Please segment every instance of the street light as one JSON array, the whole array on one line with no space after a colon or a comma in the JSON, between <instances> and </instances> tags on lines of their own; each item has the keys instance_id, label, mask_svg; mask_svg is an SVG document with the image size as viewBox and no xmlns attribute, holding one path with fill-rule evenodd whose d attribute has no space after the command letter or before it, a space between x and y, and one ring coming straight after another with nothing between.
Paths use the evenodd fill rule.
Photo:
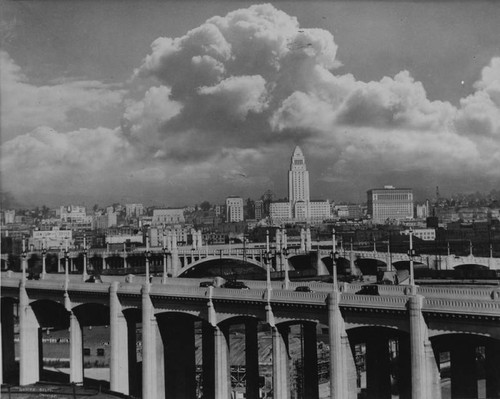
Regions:
<instances>
[{"instance_id":1,"label":"street light","mask_svg":"<svg viewBox=\"0 0 500 399\"><path fill-rule=\"evenodd\" d=\"M163 253L163 269L162 284L166 284L167 276L167 257L170 253L166 247L165 245L162 249Z\"/></svg>"},{"instance_id":2,"label":"street light","mask_svg":"<svg viewBox=\"0 0 500 399\"><path fill-rule=\"evenodd\" d=\"M149 245L147 249L144 253L145 257L146 281L146 283L149 284L150 282L150 276L149 263L149 259L151 255L151 251L149 249Z\"/></svg>"},{"instance_id":3,"label":"street light","mask_svg":"<svg viewBox=\"0 0 500 399\"><path fill-rule=\"evenodd\" d=\"M415 289L414 274L414 263L413 259L415 255L415 252L413 248L413 230L410 226L409 233L409 249L408 254L410 261L410 285L412 294L414 294Z\"/></svg>"},{"instance_id":4,"label":"street light","mask_svg":"<svg viewBox=\"0 0 500 399\"><path fill-rule=\"evenodd\" d=\"M271 275L270 268L271 266L272 254L269 250L265 252L266 266L266 283L267 289L269 292L272 288L271 281Z\"/></svg>"},{"instance_id":5,"label":"street light","mask_svg":"<svg viewBox=\"0 0 500 399\"><path fill-rule=\"evenodd\" d=\"M330 254L332 261L332 274L333 286L333 290L334 292L338 292L338 288L337 271L337 264L339 257L339 253L336 251L332 250Z\"/></svg>"},{"instance_id":6,"label":"street light","mask_svg":"<svg viewBox=\"0 0 500 399\"><path fill-rule=\"evenodd\" d=\"M288 260L288 250L285 246L282 251L284 258L284 271L285 271L284 275L285 289L288 289L290 280L289 279Z\"/></svg>"},{"instance_id":7,"label":"street light","mask_svg":"<svg viewBox=\"0 0 500 399\"><path fill-rule=\"evenodd\" d=\"M42 258L42 280L45 276L46 272L46 258L47 250L46 248L42 246L42 252L41 250Z\"/></svg>"}]
</instances>

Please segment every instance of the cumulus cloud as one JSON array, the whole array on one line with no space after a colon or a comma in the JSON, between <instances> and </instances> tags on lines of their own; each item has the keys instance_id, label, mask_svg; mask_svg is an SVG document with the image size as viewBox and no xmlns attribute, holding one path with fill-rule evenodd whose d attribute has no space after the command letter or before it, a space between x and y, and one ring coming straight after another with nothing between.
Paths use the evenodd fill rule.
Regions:
<instances>
[{"instance_id":1,"label":"cumulus cloud","mask_svg":"<svg viewBox=\"0 0 500 399\"><path fill-rule=\"evenodd\" d=\"M94 80L72 80L39 86L30 83L28 79L7 52L0 50L0 64L2 71L0 78L2 95L1 110L2 117L1 122L3 134L11 136L10 131L29 130L39 126L46 125L55 127L68 125L69 113L76 110L88 113L94 113L104 108L117 106L122 100L124 91Z\"/></svg>"},{"instance_id":2,"label":"cumulus cloud","mask_svg":"<svg viewBox=\"0 0 500 399\"><path fill-rule=\"evenodd\" d=\"M80 129L61 134L42 127L3 144L5 174L21 175L30 186L55 188L76 174L91 175L101 170L93 187L115 180L122 184L136 185L152 195L218 198L231 194L255 196L269 188L279 191L278 196L286 194L286 172L288 159L295 145L300 144L306 155L313 185L320 180L341 184L344 189L365 189L382 184L436 186L442 179L451 182L466 181L485 185L500 181L500 58L495 58L483 70L474 86L475 92L462 99L459 108L446 101L430 101L422 84L405 71L370 82L359 81L352 74L338 74L337 45L332 34L324 30L301 28L297 19L265 3L212 18L178 38L159 37L152 43L150 52L134 72L133 82L139 87L150 85L140 93L129 93L120 129ZM81 82L73 86L58 114L43 115L50 101L36 107L30 100L18 112L32 113L37 124L58 123L73 106L90 109L93 96L99 94L100 106L118 102L122 95L98 83ZM13 62L7 62L10 80L26 90L27 79ZM336 196L337 186L320 184L316 196ZM12 191L22 189L14 177L6 182ZM77 89L86 94L75 103L71 97ZM56 86L50 86L48 98L52 98ZM96 155L88 155L89 148L98 148ZM37 169L32 177L27 171Z\"/></svg>"},{"instance_id":3,"label":"cumulus cloud","mask_svg":"<svg viewBox=\"0 0 500 399\"><path fill-rule=\"evenodd\" d=\"M457 131L465 135L478 135L497 139L500 138L500 57L496 57L491 60L490 65L483 68L481 78L473 85L478 91L460 101L460 108L456 120Z\"/></svg>"}]
</instances>

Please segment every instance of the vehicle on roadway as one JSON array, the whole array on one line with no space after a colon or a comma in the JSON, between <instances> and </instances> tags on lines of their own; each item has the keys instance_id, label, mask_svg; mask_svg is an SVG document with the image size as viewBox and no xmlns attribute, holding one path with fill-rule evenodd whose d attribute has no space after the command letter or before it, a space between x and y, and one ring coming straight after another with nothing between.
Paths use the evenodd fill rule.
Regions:
<instances>
[{"instance_id":1,"label":"vehicle on roadway","mask_svg":"<svg viewBox=\"0 0 500 399\"><path fill-rule=\"evenodd\" d=\"M227 280L222 286L222 288L244 289L249 289L249 287L244 284L245 283L241 281L231 280Z\"/></svg>"}]
</instances>

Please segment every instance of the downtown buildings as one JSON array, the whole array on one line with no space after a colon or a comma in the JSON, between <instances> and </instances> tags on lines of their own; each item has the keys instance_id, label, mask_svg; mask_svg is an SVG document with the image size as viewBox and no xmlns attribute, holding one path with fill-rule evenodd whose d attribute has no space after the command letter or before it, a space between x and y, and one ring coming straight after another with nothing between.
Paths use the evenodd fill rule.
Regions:
<instances>
[{"instance_id":1,"label":"downtown buildings","mask_svg":"<svg viewBox=\"0 0 500 399\"><path fill-rule=\"evenodd\" d=\"M284 201L278 201L270 203L270 218L272 222L277 224L295 222L319 223L331 217L331 206L328 200L310 200L309 174L306 164L305 157L299 146L295 146L291 159L290 168L288 174L288 200Z\"/></svg>"}]
</instances>

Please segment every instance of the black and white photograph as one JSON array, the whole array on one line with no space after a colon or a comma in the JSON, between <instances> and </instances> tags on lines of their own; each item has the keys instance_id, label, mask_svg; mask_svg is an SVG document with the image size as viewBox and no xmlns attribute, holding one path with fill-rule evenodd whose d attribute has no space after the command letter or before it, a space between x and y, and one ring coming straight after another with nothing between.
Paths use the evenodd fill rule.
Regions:
<instances>
[{"instance_id":1,"label":"black and white photograph","mask_svg":"<svg viewBox=\"0 0 500 399\"><path fill-rule=\"evenodd\" d=\"M216 399L500 399L500 2L491 0L284 0L265 2L234 0L0 0L0 188L1 396L11 399L51 398Z\"/></svg>"}]
</instances>

